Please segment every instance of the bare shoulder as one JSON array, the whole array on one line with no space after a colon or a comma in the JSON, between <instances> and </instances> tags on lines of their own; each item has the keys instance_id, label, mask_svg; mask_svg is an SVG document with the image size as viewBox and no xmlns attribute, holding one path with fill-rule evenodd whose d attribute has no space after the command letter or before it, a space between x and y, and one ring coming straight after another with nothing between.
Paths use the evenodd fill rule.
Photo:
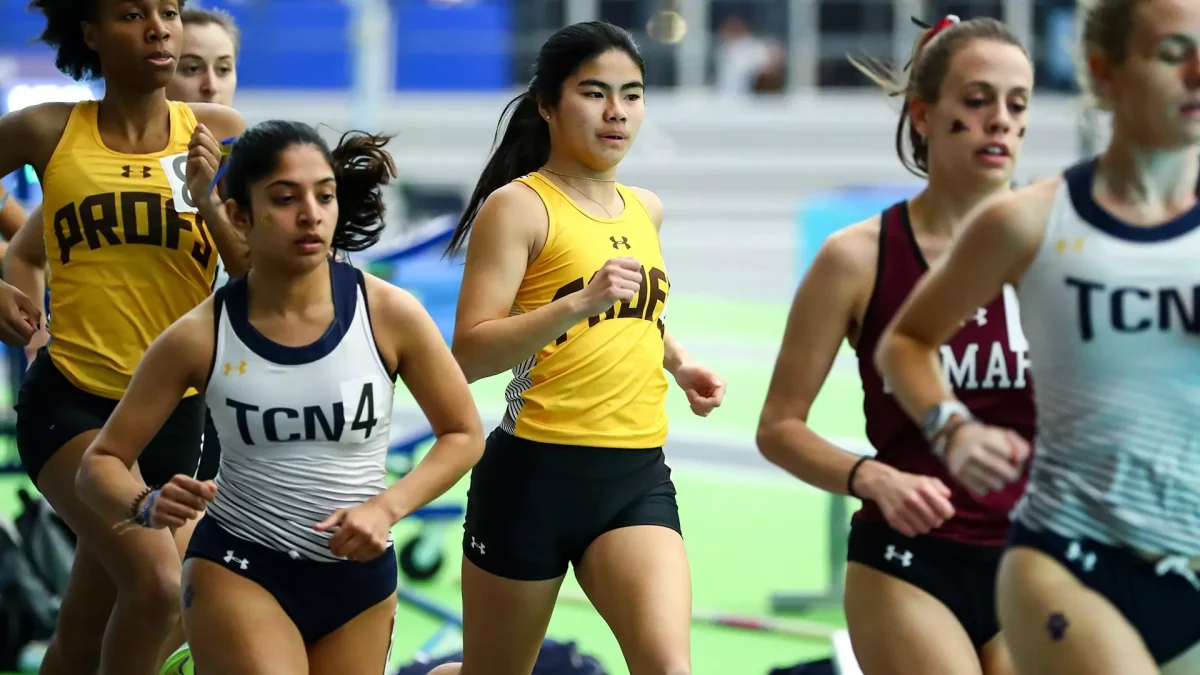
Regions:
<instances>
[{"instance_id":1,"label":"bare shoulder","mask_svg":"<svg viewBox=\"0 0 1200 675\"><path fill-rule=\"evenodd\" d=\"M192 347L207 345L211 348L214 342L215 334L214 324L215 320L215 308L214 297L211 295L179 319L167 330L176 334L173 339Z\"/></svg>"},{"instance_id":2,"label":"bare shoulder","mask_svg":"<svg viewBox=\"0 0 1200 675\"><path fill-rule=\"evenodd\" d=\"M878 261L882 217L876 214L869 218L846 227L830 235L824 242L814 258L812 269L817 270L827 279L835 279L865 287L873 283Z\"/></svg>"},{"instance_id":3,"label":"bare shoulder","mask_svg":"<svg viewBox=\"0 0 1200 675\"><path fill-rule=\"evenodd\" d=\"M363 272L364 284L372 321L392 326L408 322L415 316L425 312L423 307L413 294L402 288L398 287L371 274Z\"/></svg>"},{"instance_id":4,"label":"bare shoulder","mask_svg":"<svg viewBox=\"0 0 1200 675\"><path fill-rule=\"evenodd\" d=\"M0 117L0 138L15 145L27 163L31 163L43 170L61 139L76 104L63 102L50 102L30 106Z\"/></svg>"},{"instance_id":5,"label":"bare shoulder","mask_svg":"<svg viewBox=\"0 0 1200 675\"><path fill-rule=\"evenodd\" d=\"M215 348L214 305L213 295L203 301L168 327L154 342L151 348L155 353L155 358L162 363L171 363L184 366L188 373L198 379L204 378L210 368ZM148 350L147 357L151 356Z\"/></svg>"},{"instance_id":6,"label":"bare shoulder","mask_svg":"<svg viewBox=\"0 0 1200 675\"><path fill-rule=\"evenodd\" d=\"M500 236L508 238L515 236L521 241L530 244L544 236L548 227L549 219L546 208L539 195L530 187L522 183L514 181L499 188L490 194L481 206L472 226L475 233L480 233L489 238Z\"/></svg>"},{"instance_id":7,"label":"bare shoulder","mask_svg":"<svg viewBox=\"0 0 1200 675\"><path fill-rule=\"evenodd\" d=\"M661 228L664 212L664 207L660 198L653 192L647 189L638 187L630 186L629 188L641 201L654 223L656 228Z\"/></svg>"},{"instance_id":8,"label":"bare shoulder","mask_svg":"<svg viewBox=\"0 0 1200 675\"><path fill-rule=\"evenodd\" d=\"M375 276L364 272L363 277L369 315L375 342L384 361L385 368L391 373L397 372L406 355L415 347L441 340L441 335L431 316L417 298L409 292Z\"/></svg>"},{"instance_id":9,"label":"bare shoulder","mask_svg":"<svg viewBox=\"0 0 1200 675\"><path fill-rule=\"evenodd\" d=\"M237 110L220 104L208 103L188 103L198 122L208 127L219 140L238 136L245 131L246 126L243 116Z\"/></svg>"},{"instance_id":10,"label":"bare shoulder","mask_svg":"<svg viewBox=\"0 0 1200 675\"><path fill-rule=\"evenodd\" d=\"M24 129L42 140L52 140L57 141L65 129L72 113L77 104L66 102L48 102L26 107L14 113L20 119Z\"/></svg>"}]
</instances>

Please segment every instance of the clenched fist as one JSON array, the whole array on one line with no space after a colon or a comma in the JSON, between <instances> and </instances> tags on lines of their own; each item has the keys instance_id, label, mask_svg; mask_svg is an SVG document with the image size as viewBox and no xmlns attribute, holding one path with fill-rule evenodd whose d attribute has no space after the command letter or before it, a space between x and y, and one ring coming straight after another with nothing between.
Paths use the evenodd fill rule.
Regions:
<instances>
[{"instance_id":1,"label":"clenched fist","mask_svg":"<svg viewBox=\"0 0 1200 675\"><path fill-rule=\"evenodd\" d=\"M639 291L642 282L641 263L633 257L612 258L594 275L584 290L580 291L584 306L589 316L594 316L607 311L617 302L631 300Z\"/></svg>"}]
</instances>

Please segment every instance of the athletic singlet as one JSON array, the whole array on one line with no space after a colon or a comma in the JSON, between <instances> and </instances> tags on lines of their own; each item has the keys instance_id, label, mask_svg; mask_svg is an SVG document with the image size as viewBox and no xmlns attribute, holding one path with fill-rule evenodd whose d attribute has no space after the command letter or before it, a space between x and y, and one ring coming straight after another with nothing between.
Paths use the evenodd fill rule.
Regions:
<instances>
[{"instance_id":1,"label":"athletic singlet","mask_svg":"<svg viewBox=\"0 0 1200 675\"><path fill-rule=\"evenodd\" d=\"M1118 220L1095 201L1092 191L1097 161L1093 158L1066 170L1045 228L1043 242L1019 286L1021 314L1030 345L1038 414L1036 450L1026 494L1015 511L1015 518L1032 529L1047 529L1060 536L1134 547L1150 554L1200 556L1200 340L1200 205L1159 227L1135 227Z\"/></svg>"},{"instance_id":2,"label":"athletic singlet","mask_svg":"<svg viewBox=\"0 0 1200 675\"><path fill-rule=\"evenodd\" d=\"M999 546L1005 543L1010 523L1009 514L1026 486L1024 478L984 497L973 495L950 475L944 463L933 454L925 437L902 409L874 366L874 352L886 327L929 267L912 231L907 202L899 202L881 215L876 281L856 347L863 390L866 432L879 460L904 472L937 477L950 489L955 515L929 535L978 546ZM1035 431L1034 388L1016 293L1008 286L991 301L978 309L939 350L942 372L957 398L986 423L1011 429L1031 441ZM854 518L882 523L885 519L878 505L866 500Z\"/></svg>"},{"instance_id":3,"label":"athletic singlet","mask_svg":"<svg viewBox=\"0 0 1200 675\"><path fill-rule=\"evenodd\" d=\"M362 274L349 264L329 261L335 319L327 332L314 343L300 347L284 346L265 338L248 321L248 287L246 277L236 277L214 294L215 334L214 360L205 395L221 445L216 497L207 509L232 535L308 560L338 561L327 546L332 533L315 531L312 527L339 509L356 507L387 489L385 461L387 457L395 382L384 364L373 335Z\"/></svg>"},{"instance_id":4,"label":"athletic singlet","mask_svg":"<svg viewBox=\"0 0 1200 675\"><path fill-rule=\"evenodd\" d=\"M545 246L528 268L518 290L511 313L527 313L583 288L609 259L634 256L642 265L641 289L632 300L618 303L606 312L583 320L513 369L513 378L506 391L507 409L500 428L518 437L532 441L568 445L641 449L663 446L667 433L665 402L668 385L663 369L665 329L662 318L670 288L656 227L642 202L628 187L617 185L625 210L616 218L600 218L583 211L563 190L536 172L516 180L536 191L545 206L549 223Z\"/></svg>"},{"instance_id":5,"label":"athletic singlet","mask_svg":"<svg viewBox=\"0 0 1200 675\"><path fill-rule=\"evenodd\" d=\"M170 139L166 148L153 154L119 154L106 148L97 128L98 101L77 103L44 173L44 231L49 267L49 352L54 364L72 384L89 393L119 400L149 344L173 322L204 300L211 292L218 257L213 241L196 211L184 182L188 144L198 122L188 105L170 101Z\"/></svg>"}]
</instances>

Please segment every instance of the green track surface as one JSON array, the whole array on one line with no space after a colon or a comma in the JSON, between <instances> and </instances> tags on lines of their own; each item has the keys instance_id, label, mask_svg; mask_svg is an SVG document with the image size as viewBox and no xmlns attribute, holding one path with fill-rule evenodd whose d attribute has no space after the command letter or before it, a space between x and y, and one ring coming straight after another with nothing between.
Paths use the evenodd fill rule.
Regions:
<instances>
[{"instance_id":1,"label":"green track surface","mask_svg":"<svg viewBox=\"0 0 1200 675\"><path fill-rule=\"evenodd\" d=\"M738 613L768 614L770 593L781 590L819 592L827 582L827 498L797 482L764 476L726 475L685 466L674 470L683 527L691 565L695 607ZM689 339L734 344L738 357L705 360L729 381L726 403L708 419L693 417L682 395L673 387L668 405L673 430L731 441L731 451L753 452L754 432L787 311L786 305L672 298L668 328L686 347ZM829 655L828 642L695 623L692 635L693 671L696 675L764 675L772 668ZM548 631L552 639L577 641L585 652L597 656L611 675L627 674L619 648L607 627L590 606L560 602ZM818 431L837 437L860 438L863 430L859 381L853 369L835 368L813 409L812 423ZM461 554L461 525L455 524L446 540L447 562L437 579L410 587L458 611L461 602L456 581ZM405 662L437 630L441 622L402 604L398 617L393 655L397 664ZM477 402L484 415L501 411L506 376L497 376L473 385ZM14 514L16 506L15 488L25 480L0 477L0 512ZM803 617L840 625L843 619L836 607ZM396 526L396 542L405 543L420 525L405 521ZM465 479L439 502L461 502L465 497ZM401 388L396 406L411 405L411 398ZM579 589L570 574L565 588Z\"/></svg>"}]
</instances>

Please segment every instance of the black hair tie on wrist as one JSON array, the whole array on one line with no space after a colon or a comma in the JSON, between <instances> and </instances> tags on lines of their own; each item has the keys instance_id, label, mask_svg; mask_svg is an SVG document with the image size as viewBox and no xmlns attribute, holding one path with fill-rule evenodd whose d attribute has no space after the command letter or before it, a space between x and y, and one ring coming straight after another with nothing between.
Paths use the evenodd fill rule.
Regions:
<instances>
[{"instance_id":1,"label":"black hair tie on wrist","mask_svg":"<svg viewBox=\"0 0 1200 675\"><path fill-rule=\"evenodd\" d=\"M849 473L847 480L847 491L849 495L862 500L861 496L856 493L853 486L854 479L858 471L863 464L868 461L873 460L873 458L869 456L863 456L856 462Z\"/></svg>"}]
</instances>

